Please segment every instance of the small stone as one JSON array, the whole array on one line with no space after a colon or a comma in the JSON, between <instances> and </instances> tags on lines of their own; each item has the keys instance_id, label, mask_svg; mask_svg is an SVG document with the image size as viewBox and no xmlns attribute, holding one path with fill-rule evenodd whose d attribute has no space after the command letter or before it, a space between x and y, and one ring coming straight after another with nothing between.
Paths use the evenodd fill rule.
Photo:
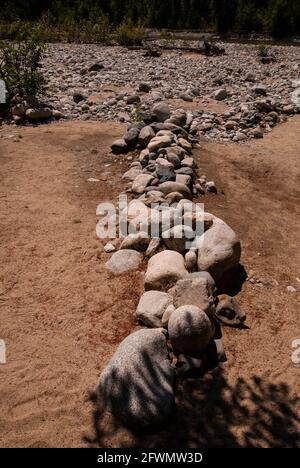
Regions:
<instances>
[{"instance_id":1,"label":"small stone","mask_svg":"<svg viewBox=\"0 0 300 468\"><path fill-rule=\"evenodd\" d=\"M151 91L151 87L148 83L142 82L139 84L138 91L140 92L149 93Z\"/></svg>"},{"instance_id":2,"label":"small stone","mask_svg":"<svg viewBox=\"0 0 300 468\"><path fill-rule=\"evenodd\" d=\"M227 98L228 94L226 90L224 89L220 89L215 92L214 96L216 100L221 101Z\"/></svg>"},{"instance_id":3,"label":"small stone","mask_svg":"<svg viewBox=\"0 0 300 468\"><path fill-rule=\"evenodd\" d=\"M134 234L130 234L123 240L121 244L120 249L132 249L141 252L145 252L147 249L149 245L151 239L147 235L146 233L142 232Z\"/></svg>"},{"instance_id":4,"label":"small stone","mask_svg":"<svg viewBox=\"0 0 300 468\"><path fill-rule=\"evenodd\" d=\"M141 100L139 95L131 95L133 96L128 96L126 99L126 103L129 105L136 104L134 103L139 103Z\"/></svg>"},{"instance_id":5,"label":"small stone","mask_svg":"<svg viewBox=\"0 0 300 468\"><path fill-rule=\"evenodd\" d=\"M215 182L211 181L210 181L206 183L205 186L206 191L209 192L217 194L218 192L217 193L217 188L215 184Z\"/></svg>"},{"instance_id":6,"label":"small stone","mask_svg":"<svg viewBox=\"0 0 300 468\"><path fill-rule=\"evenodd\" d=\"M297 292L297 288L296 290L293 286L288 286L287 289L288 292L293 293Z\"/></svg>"},{"instance_id":7,"label":"small stone","mask_svg":"<svg viewBox=\"0 0 300 468\"><path fill-rule=\"evenodd\" d=\"M153 107L152 112L158 120L160 122L164 122L169 118L171 113L170 110L169 106L165 103L158 103Z\"/></svg>"},{"instance_id":8,"label":"small stone","mask_svg":"<svg viewBox=\"0 0 300 468\"><path fill-rule=\"evenodd\" d=\"M197 255L195 250L189 250L185 255L185 265L188 271L191 273L197 270Z\"/></svg>"},{"instance_id":9,"label":"small stone","mask_svg":"<svg viewBox=\"0 0 300 468\"><path fill-rule=\"evenodd\" d=\"M216 308L216 312L215 316L222 324L233 327L241 327L246 320L246 316L241 310L238 303L235 298L227 295L221 295L217 297L218 303Z\"/></svg>"},{"instance_id":10,"label":"small stone","mask_svg":"<svg viewBox=\"0 0 300 468\"><path fill-rule=\"evenodd\" d=\"M141 174L136 177L132 184L132 192L136 194L140 194L144 193L146 187L150 185L154 178L154 177L148 174Z\"/></svg>"},{"instance_id":11,"label":"small stone","mask_svg":"<svg viewBox=\"0 0 300 468\"><path fill-rule=\"evenodd\" d=\"M111 144L111 149L113 153L114 154L118 155L127 153L129 148L126 142L126 141L122 138L113 142L112 146Z\"/></svg>"},{"instance_id":12,"label":"small stone","mask_svg":"<svg viewBox=\"0 0 300 468\"><path fill-rule=\"evenodd\" d=\"M111 243L107 243L104 247L104 251L107 253L111 253L115 251L116 250L115 246Z\"/></svg>"}]
</instances>

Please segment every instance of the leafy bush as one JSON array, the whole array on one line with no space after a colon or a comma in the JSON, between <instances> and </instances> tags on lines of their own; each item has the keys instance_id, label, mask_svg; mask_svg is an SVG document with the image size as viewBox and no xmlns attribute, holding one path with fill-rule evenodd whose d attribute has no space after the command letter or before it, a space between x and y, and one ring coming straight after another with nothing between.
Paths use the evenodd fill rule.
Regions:
<instances>
[{"instance_id":1,"label":"leafy bush","mask_svg":"<svg viewBox=\"0 0 300 468\"><path fill-rule=\"evenodd\" d=\"M261 57L268 57L270 49L266 44L260 44L258 50L258 55Z\"/></svg>"},{"instance_id":2,"label":"leafy bush","mask_svg":"<svg viewBox=\"0 0 300 468\"><path fill-rule=\"evenodd\" d=\"M145 35L144 29L140 26L136 26L130 21L126 21L116 28L114 36L119 45L126 46L141 46Z\"/></svg>"},{"instance_id":3,"label":"leafy bush","mask_svg":"<svg viewBox=\"0 0 300 468\"><path fill-rule=\"evenodd\" d=\"M35 96L44 94L45 88L45 80L41 73L38 69L40 60L44 49L44 46L36 32L28 30L28 28L24 28L19 34L18 38L15 42L11 43L0 42L0 77L5 83L8 94L9 101L14 95L18 94L21 96L30 95Z\"/></svg>"}]
</instances>

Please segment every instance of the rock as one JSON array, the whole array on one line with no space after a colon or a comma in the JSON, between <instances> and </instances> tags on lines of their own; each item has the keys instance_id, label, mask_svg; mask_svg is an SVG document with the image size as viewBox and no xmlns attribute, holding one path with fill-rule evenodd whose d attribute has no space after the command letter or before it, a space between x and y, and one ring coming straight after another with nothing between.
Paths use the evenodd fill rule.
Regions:
<instances>
[{"instance_id":1,"label":"rock","mask_svg":"<svg viewBox=\"0 0 300 468\"><path fill-rule=\"evenodd\" d=\"M119 154L123 154L127 153L129 149L127 144L124 139L125 138L120 138L122 139L115 140L111 146L112 153L117 155Z\"/></svg>"},{"instance_id":2,"label":"rock","mask_svg":"<svg viewBox=\"0 0 300 468\"><path fill-rule=\"evenodd\" d=\"M152 238L150 242L146 252L146 256L149 257L151 257L157 253L158 253L162 243L160 238Z\"/></svg>"},{"instance_id":3,"label":"rock","mask_svg":"<svg viewBox=\"0 0 300 468\"><path fill-rule=\"evenodd\" d=\"M216 182L210 181L206 183L205 186L206 191L209 192L217 194L218 193L217 188L215 184L215 183Z\"/></svg>"},{"instance_id":4,"label":"rock","mask_svg":"<svg viewBox=\"0 0 300 468\"><path fill-rule=\"evenodd\" d=\"M150 185L154 178L154 177L148 174L139 174L135 179L132 184L132 192L136 194L140 194L144 193L145 189L148 185Z\"/></svg>"},{"instance_id":5,"label":"rock","mask_svg":"<svg viewBox=\"0 0 300 468\"><path fill-rule=\"evenodd\" d=\"M237 132L236 135L236 140L239 141L246 141L247 139L247 135L245 135L245 134L241 132Z\"/></svg>"},{"instance_id":6,"label":"rock","mask_svg":"<svg viewBox=\"0 0 300 468\"><path fill-rule=\"evenodd\" d=\"M167 230L162 233L162 237L163 241L169 250L174 250L180 253L184 253L185 251L189 249L191 243L195 236L194 231L190 227L181 225L177 225Z\"/></svg>"},{"instance_id":7,"label":"rock","mask_svg":"<svg viewBox=\"0 0 300 468\"><path fill-rule=\"evenodd\" d=\"M181 146L187 153L191 153L192 151L192 146L190 142L183 138L179 138L178 141L179 146ZM193 158L187 158L190 160Z\"/></svg>"},{"instance_id":8,"label":"rock","mask_svg":"<svg viewBox=\"0 0 300 468\"><path fill-rule=\"evenodd\" d=\"M181 175L186 175L193 176L194 174L194 172L192 168L188 167L183 167L175 171L176 174Z\"/></svg>"},{"instance_id":9,"label":"rock","mask_svg":"<svg viewBox=\"0 0 300 468\"><path fill-rule=\"evenodd\" d=\"M155 152L159 150L161 148L169 146L172 143L173 139L170 135L163 135L159 136L156 136L153 138L152 139L148 145L148 148L149 152Z\"/></svg>"},{"instance_id":10,"label":"rock","mask_svg":"<svg viewBox=\"0 0 300 468\"><path fill-rule=\"evenodd\" d=\"M224 273L238 265L241 254L241 247L240 242L235 233L227 224L218 218L214 218L213 226L202 235L198 240L198 269L201 271L208 271L216 281L220 280Z\"/></svg>"},{"instance_id":11,"label":"rock","mask_svg":"<svg viewBox=\"0 0 300 468\"><path fill-rule=\"evenodd\" d=\"M20 117L24 117L26 110L26 106L22 103L14 105L11 109L11 114L14 116Z\"/></svg>"},{"instance_id":12,"label":"rock","mask_svg":"<svg viewBox=\"0 0 300 468\"><path fill-rule=\"evenodd\" d=\"M264 137L264 134L261 128L255 128L252 133L254 134L252 135L256 138L260 139Z\"/></svg>"},{"instance_id":13,"label":"rock","mask_svg":"<svg viewBox=\"0 0 300 468\"><path fill-rule=\"evenodd\" d=\"M130 148L134 147L138 140L139 135L140 131L139 128L135 127L131 127L126 133L123 138L128 146Z\"/></svg>"},{"instance_id":14,"label":"rock","mask_svg":"<svg viewBox=\"0 0 300 468\"><path fill-rule=\"evenodd\" d=\"M253 87L253 92L258 95L266 95L267 93L267 87L265 85L259 84Z\"/></svg>"},{"instance_id":15,"label":"rock","mask_svg":"<svg viewBox=\"0 0 300 468\"><path fill-rule=\"evenodd\" d=\"M215 313L215 308L214 301L213 292L207 279L203 277L195 276L188 275L187 277L177 282L170 292L172 294L175 308L178 308L187 304L196 306L205 312L209 317L213 317Z\"/></svg>"},{"instance_id":16,"label":"rock","mask_svg":"<svg viewBox=\"0 0 300 468\"><path fill-rule=\"evenodd\" d=\"M185 258L185 265L187 269L189 272L193 272L197 270L197 253L194 251L196 250L190 250L186 253Z\"/></svg>"},{"instance_id":17,"label":"rock","mask_svg":"<svg viewBox=\"0 0 300 468\"><path fill-rule=\"evenodd\" d=\"M105 265L108 270L115 274L122 274L134 270L138 269L142 260L142 255L134 250L121 250L114 253L110 259Z\"/></svg>"},{"instance_id":18,"label":"rock","mask_svg":"<svg viewBox=\"0 0 300 468\"><path fill-rule=\"evenodd\" d=\"M142 168L138 166L137 166L130 168L127 172L123 174L122 179L132 181L136 179L138 175L140 175L142 172Z\"/></svg>"},{"instance_id":19,"label":"rock","mask_svg":"<svg viewBox=\"0 0 300 468\"><path fill-rule=\"evenodd\" d=\"M214 330L210 320L206 313L197 307L192 305L184 305L184 306L177 308L170 316L168 324L168 331L170 340L175 349L186 354L197 352L206 348L213 335Z\"/></svg>"},{"instance_id":20,"label":"rock","mask_svg":"<svg viewBox=\"0 0 300 468\"><path fill-rule=\"evenodd\" d=\"M167 195L166 194L165 200L171 205L172 205L179 202L179 201L183 199L183 195L181 193L177 192L172 192Z\"/></svg>"},{"instance_id":21,"label":"rock","mask_svg":"<svg viewBox=\"0 0 300 468\"><path fill-rule=\"evenodd\" d=\"M184 198L191 199L192 197L191 191L189 189L186 185L175 182L165 182L161 184L160 184L158 188L164 195L168 195L168 194L173 192L177 192L182 194Z\"/></svg>"},{"instance_id":22,"label":"rock","mask_svg":"<svg viewBox=\"0 0 300 468\"><path fill-rule=\"evenodd\" d=\"M77 91L75 91L73 95L73 101L76 103L78 103L86 100L86 98L81 92Z\"/></svg>"},{"instance_id":23,"label":"rock","mask_svg":"<svg viewBox=\"0 0 300 468\"><path fill-rule=\"evenodd\" d=\"M153 256L149 261L145 277L145 290L164 290L169 288L175 284L179 280L185 277L188 273L185 267L182 255L175 251L165 250Z\"/></svg>"},{"instance_id":24,"label":"rock","mask_svg":"<svg viewBox=\"0 0 300 468\"><path fill-rule=\"evenodd\" d=\"M120 249L132 249L141 252L145 252L147 249L149 245L151 239L150 238L147 234L143 232L141 232L134 234L130 234L123 240L121 244Z\"/></svg>"},{"instance_id":25,"label":"rock","mask_svg":"<svg viewBox=\"0 0 300 468\"><path fill-rule=\"evenodd\" d=\"M51 117L52 113L52 110L48 108L39 108L33 109L29 108L31 109L27 109L26 113L26 117L30 120L34 121L37 120L43 120L48 118Z\"/></svg>"},{"instance_id":26,"label":"rock","mask_svg":"<svg viewBox=\"0 0 300 468\"><path fill-rule=\"evenodd\" d=\"M106 253L110 253L115 251L116 250L115 246L111 243L110 242L108 243L104 246L104 250Z\"/></svg>"},{"instance_id":27,"label":"rock","mask_svg":"<svg viewBox=\"0 0 300 468\"><path fill-rule=\"evenodd\" d=\"M146 126L142 128L139 134L138 140L142 147L146 147L155 136L155 132L153 130L151 126Z\"/></svg>"},{"instance_id":28,"label":"rock","mask_svg":"<svg viewBox=\"0 0 300 468\"><path fill-rule=\"evenodd\" d=\"M52 112L52 116L56 119L58 120L63 118L65 117L63 113L61 111L53 109Z\"/></svg>"},{"instance_id":29,"label":"rock","mask_svg":"<svg viewBox=\"0 0 300 468\"><path fill-rule=\"evenodd\" d=\"M89 68L90 73L91 72L93 71L97 72L103 69L104 69L104 65L100 63L96 63L92 64Z\"/></svg>"},{"instance_id":30,"label":"rock","mask_svg":"<svg viewBox=\"0 0 300 468\"><path fill-rule=\"evenodd\" d=\"M152 112L155 116L159 122L165 122L170 116L170 109L168 105L166 103L160 102L153 107Z\"/></svg>"},{"instance_id":31,"label":"rock","mask_svg":"<svg viewBox=\"0 0 300 468\"><path fill-rule=\"evenodd\" d=\"M227 295L221 295L217 297L218 303L216 309L216 317L222 324L227 325L233 327L241 327L246 320L246 316L241 310L237 301L235 298Z\"/></svg>"},{"instance_id":32,"label":"rock","mask_svg":"<svg viewBox=\"0 0 300 468\"><path fill-rule=\"evenodd\" d=\"M246 74L245 80L249 82L255 82L256 78L254 74L250 72Z\"/></svg>"},{"instance_id":33,"label":"rock","mask_svg":"<svg viewBox=\"0 0 300 468\"><path fill-rule=\"evenodd\" d=\"M180 99L181 99L187 102L193 102L193 97L190 95L186 93L182 93L179 95Z\"/></svg>"},{"instance_id":34,"label":"rock","mask_svg":"<svg viewBox=\"0 0 300 468\"><path fill-rule=\"evenodd\" d=\"M195 167L195 162L194 158L190 157L187 157L183 159L181 163L182 167L186 167L193 168Z\"/></svg>"},{"instance_id":35,"label":"rock","mask_svg":"<svg viewBox=\"0 0 300 468\"><path fill-rule=\"evenodd\" d=\"M101 410L109 410L115 417L121 419L124 424L137 428L148 428L157 426L164 422L172 413L174 402L173 388L175 377L175 372L170 363L166 343L166 337L164 329L154 329L150 330L140 330L128 336L119 346L117 350L101 374L96 391Z\"/></svg>"},{"instance_id":36,"label":"rock","mask_svg":"<svg viewBox=\"0 0 300 468\"><path fill-rule=\"evenodd\" d=\"M140 154L139 159L140 164L143 166L147 166L149 159L150 153L148 149L144 149Z\"/></svg>"},{"instance_id":37,"label":"rock","mask_svg":"<svg viewBox=\"0 0 300 468\"><path fill-rule=\"evenodd\" d=\"M129 105L136 104L134 103L139 103L141 100L139 95L131 95L133 96L128 96L126 99L126 103Z\"/></svg>"},{"instance_id":38,"label":"rock","mask_svg":"<svg viewBox=\"0 0 300 468\"><path fill-rule=\"evenodd\" d=\"M148 83L142 82L139 85L138 90L139 92L143 92L148 93L151 91L151 87Z\"/></svg>"},{"instance_id":39,"label":"rock","mask_svg":"<svg viewBox=\"0 0 300 468\"><path fill-rule=\"evenodd\" d=\"M208 283L209 287L212 292L212 293L215 297L217 293L217 288L214 280L210 274L206 271L203 271L199 272L191 273L189 276L189 278L205 278Z\"/></svg>"},{"instance_id":40,"label":"rock","mask_svg":"<svg viewBox=\"0 0 300 468\"><path fill-rule=\"evenodd\" d=\"M139 302L136 312L136 316L140 322L149 327L156 328L162 327L162 317L164 313L168 306L172 304L172 297L168 294L163 292L157 291L146 291L142 296Z\"/></svg>"},{"instance_id":41,"label":"rock","mask_svg":"<svg viewBox=\"0 0 300 468\"><path fill-rule=\"evenodd\" d=\"M178 183L183 184L189 187L191 185L192 179L190 175L178 174L177 173L175 181Z\"/></svg>"},{"instance_id":42,"label":"rock","mask_svg":"<svg viewBox=\"0 0 300 468\"><path fill-rule=\"evenodd\" d=\"M233 121L228 121L227 123L226 121L225 127L227 131L233 130L237 125L237 122Z\"/></svg>"},{"instance_id":43,"label":"rock","mask_svg":"<svg viewBox=\"0 0 300 468\"><path fill-rule=\"evenodd\" d=\"M169 320L172 313L176 310L173 304L170 304L166 309L162 317L162 326L167 329Z\"/></svg>"},{"instance_id":44,"label":"rock","mask_svg":"<svg viewBox=\"0 0 300 468\"><path fill-rule=\"evenodd\" d=\"M215 92L214 96L216 100L221 101L227 98L228 94L226 90L224 89L220 89Z\"/></svg>"},{"instance_id":45,"label":"rock","mask_svg":"<svg viewBox=\"0 0 300 468\"><path fill-rule=\"evenodd\" d=\"M120 220L120 230L124 237L130 234L135 234L138 232L144 232L148 234L150 229L151 221L151 211L145 204L138 200L134 200L129 203L128 207L124 209L121 213Z\"/></svg>"},{"instance_id":46,"label":"rock","mask_svg":"<svg viewBox=\"0 0 300 468\"><path fill-rule=\"evenodd\" d=\"M189 206L183 205L183 217L184 225L192 228L195 234L195 236L199 237L213 225L213 219L214 219L213 215L199 211L200 212L193 212L189 211Z\"/></svg>"}]
</instances>

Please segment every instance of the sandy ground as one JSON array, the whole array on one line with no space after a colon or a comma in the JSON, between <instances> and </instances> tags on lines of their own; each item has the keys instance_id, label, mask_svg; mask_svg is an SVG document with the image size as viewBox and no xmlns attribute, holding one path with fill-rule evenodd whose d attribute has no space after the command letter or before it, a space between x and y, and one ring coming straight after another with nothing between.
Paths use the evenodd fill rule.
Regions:
<instances>
[{"instance_id":1,"label":"sandy ground","mask_svg":"<svg viewBox=\"0 0 300 468\"><path fill-rule=\"evenodd\" d=\"M122 278L110 276L103 267L108 255L103 253L103 242L96 238L96 206L102 201L114 201L124 186L120 177L129 164L125 157L112 157L109 153L110 142L123 132L120 124L62 123L16 130L17 138L0 138L0 251L1 259L0 282L0 337L6 341L8 362L0 366L0 447L119 447L123 446L164 447L299 447L299 406L300 366L291 361L291 341L300 337L299 312L300 270L299 232L300 158L300 117L295 117L262 140L239 146L204 143L197 154L199 165L219 186L219 195L205 197L206 208L226 220L239 233L243 248L242 264L257 280L235 287L240 302L248 317L246 330L222 329L228 362L201 380L188 380L177 388L177 410L168 426L158 433L144 435L132 433L117 425L109 416L97 413L93 391L101 370L121 340L138 327L132 316L142 291L141 271ZM12 133L10 129L1 129L0 136ZM294 286L298 292L287 292L287 286ZM101 179L99 183L86 181L91 177Z\"/></svg>"}]
</instances>

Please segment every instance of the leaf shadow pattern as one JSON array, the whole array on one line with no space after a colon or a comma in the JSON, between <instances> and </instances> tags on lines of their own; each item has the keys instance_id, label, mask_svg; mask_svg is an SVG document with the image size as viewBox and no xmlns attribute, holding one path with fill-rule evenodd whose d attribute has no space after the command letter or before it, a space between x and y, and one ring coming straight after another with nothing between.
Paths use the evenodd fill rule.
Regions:
<instances>
[{"instance_id":1,"label":"leaf shadow pattern","mask_svg":"<svg viewBox=\"0 0 300 468\"><path fill-rule=\"evenodd\" d=\"M115 447L124 448L128 447L166 449L193 448L300 448L300 435L299 398L293 396L290 388L284 383L274 384L254 375L246 379L240 377L233 386L229 384L221 366L200 379L187 379L182 381L178 380L175 392L175 405L171 417L165 426L150 432L125 428L122 424L108 413L99 411L95 394L91 394L90 398L93 403L93 418L92 437L83 436L83 440L86 446L108 448ZM139 387L134 391L141 392L140 396L147 406L147 398L143 394L143 388L129 379L125 384L128 391L134 384ZM128 402L128 393L124 392L124 407ZM147 385L152 385L151 379L147 380ZM142 380L145 369L141 369Z\"/></svg>"}]
</instances>

